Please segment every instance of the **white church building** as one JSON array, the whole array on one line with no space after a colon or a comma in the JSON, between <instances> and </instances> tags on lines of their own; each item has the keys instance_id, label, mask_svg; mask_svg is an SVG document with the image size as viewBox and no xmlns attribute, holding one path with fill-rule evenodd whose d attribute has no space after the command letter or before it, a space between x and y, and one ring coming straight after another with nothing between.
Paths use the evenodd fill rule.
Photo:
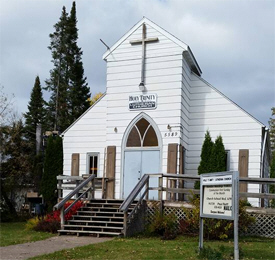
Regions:
<instances>
[{"instance_id":1,"label":"white church building","mask_svg":"<svg viewBox=\"0 0 275 260\"><path fill-rule=\"evenodd\" d=\"M144 173L169 173L197 175L202 145L206 131L209 130L214 142L218 134L222 136L227 155L227 170L240 171L240 176L259 178L269 176L269 151L267 137L268 131L264 125L220 92L201 77L202 72L189 46L148 19L143 18L109 49L104 53L103 58L107 64L107 74L106 91L98 101L79 118L63 133L64 165L64 175L79 175L95 173L99 177L107 177L112 178L112 185L108 197L117 199L126 197ZM260 185L248 185L248 192L260 192ZM253 204L259 205L259 199L250 199Z\"/></svg>"}]
</instances>

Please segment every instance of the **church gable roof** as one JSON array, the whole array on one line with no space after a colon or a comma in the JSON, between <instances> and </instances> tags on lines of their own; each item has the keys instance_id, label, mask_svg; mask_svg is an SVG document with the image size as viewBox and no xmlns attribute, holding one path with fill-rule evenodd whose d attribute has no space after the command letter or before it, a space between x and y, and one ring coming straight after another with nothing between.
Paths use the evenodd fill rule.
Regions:
<instances>
[{"instance_id":1,"label":"church gable roof","mask_svg":"<svg viewBox=\"0 0 275 260\"><path fill-rule=\"evenodd\" d=\"M128 38L132 38L131 36L140 28L141 28L143 24L146 24L150 29L150 27L157 31L158 32L171 41L182 50L182 52L183 56L190 68L193 72L200 76L202 72L190 48L190 47L180 40L171 34L148 19L148 18L144 17L125 34L109 49L103 54L103 60L107 60L109 55L111 54L123 44Z\"/></svg>"}]
</instances>

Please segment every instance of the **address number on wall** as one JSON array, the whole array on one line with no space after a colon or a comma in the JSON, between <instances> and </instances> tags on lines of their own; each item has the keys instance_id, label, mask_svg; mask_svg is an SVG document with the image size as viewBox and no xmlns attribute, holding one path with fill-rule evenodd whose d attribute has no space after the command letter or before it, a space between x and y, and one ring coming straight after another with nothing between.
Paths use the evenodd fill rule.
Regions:
<instances>
[{"instance_id":1,"label":"address number on wall","mask_svg":"<svg viewBox=\"0 0 275 260\"><path fill-rule=\"evenodd\" d=\"M164 134L164 138L169 137L178 137L179 136L179 132L175 131L170 131L172 132L165 132Z\"/></svg>"}]
</instances>

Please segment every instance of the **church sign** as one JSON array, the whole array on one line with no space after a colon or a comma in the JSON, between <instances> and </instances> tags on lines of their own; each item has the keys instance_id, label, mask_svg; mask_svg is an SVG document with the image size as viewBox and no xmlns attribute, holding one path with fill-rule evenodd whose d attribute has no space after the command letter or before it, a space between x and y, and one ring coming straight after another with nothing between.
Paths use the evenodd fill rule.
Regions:
<instances>
[{"instance_id":1,"label":"church sign","mask_svg":"<svg viewBox=\"0 0 275 260\"><path fill-rule=\"evenodd\" d=\"M140 94L142 95L130 95L129 98L129 110L143 110L156 109L157 105L157 95L155 94L144 94L146 95Z\"/></svg>"},{"instance_id":2,"label":"church sign","mask_svg":"<svg viewBox=\"0 0 275 260\"><path fill-rule=\"evenodd\" d=\"M232 188L233 176L229 174L230 175L223 175L209 176L209 175L202 177L203 196L202 205L202 214L200 215L216 218L224 218L228 219L229 218L233 219L232 200Z\"/></svg>"},{"instance_id":3,"label":"church sign","mask_svg":"<svg viewBox=\"0 0 275 260\"><path fill-rule=\"evenodd\" d=\"M239 259L238 234L239 205L239 172L232 172L227 172L204 174L200 175L200 222L199 245L199 250L203 249L203 218L212 218L230 220L234 220L234 260Z\"/></svg>"}]
</instances>

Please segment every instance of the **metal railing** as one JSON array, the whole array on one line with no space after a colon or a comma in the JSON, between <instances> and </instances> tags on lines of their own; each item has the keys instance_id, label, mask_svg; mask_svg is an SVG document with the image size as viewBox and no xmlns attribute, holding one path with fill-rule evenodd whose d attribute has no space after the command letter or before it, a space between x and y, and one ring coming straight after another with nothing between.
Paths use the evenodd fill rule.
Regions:
<instances>
[{"instance_id":1,"label":"metal railing","mask_svg":"<svg viewBox=\"0 0 275 260\"><path fill-rule=\"evenodd\" d=\"M82 198L87 194L90 193L89 199L92 198L90 199L94 198L94 189L95 191L94 182L95 176L93 173L92 175L87 178L87 179L83 181L72 191L66 196L63 199L63 200L58 203L54 206L54 210L59 210L60 208L61 229L63 229L65 222L65 216L68 211ZM77 196L75 197L77 197L71 205L65 209L65 204L75 196L76 194ZM83 190L84 186L88 188L80 194L80 191Z\"/></svg>"},{"instance_id":2,"label":"metal railing","mask_svg":"<svg viewBox=\"0 0 275 260\"><path fill-rule=\"evenodd\" d=\"M148 199L149 185L149 175L145 173L135 187L129 195L120 206L120 210L124 212L124 220L123 224L124 236L127 236L127 225L131 220L131 219L141 205L142 201L143 201L144 196L146 200ZM137 198L140 195L138 202L132 210L130 214L128 214L129 209L132 204ZM145 189L141 195L140 193L144 187Z\"/></svg>"}]
</instances>

